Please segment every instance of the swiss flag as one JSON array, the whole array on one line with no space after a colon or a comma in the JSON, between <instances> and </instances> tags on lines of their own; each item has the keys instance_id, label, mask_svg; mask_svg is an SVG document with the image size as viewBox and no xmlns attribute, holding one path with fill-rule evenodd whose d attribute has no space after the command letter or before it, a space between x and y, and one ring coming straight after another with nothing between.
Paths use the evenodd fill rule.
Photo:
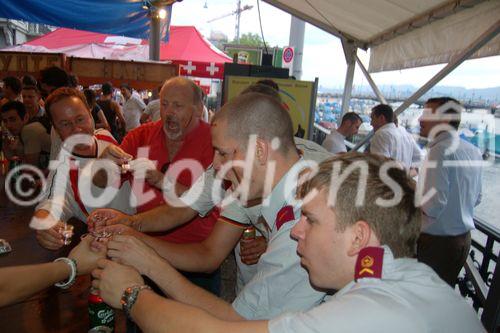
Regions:
<instances>
[{"instance_id":1,"label":"swiss flag","mask_svg":"<svg viewBox=\"0 0 500 333\"><path fill-rule=\"evenodd\" d=\"M186 76L190 76L208 78L214 78L221 79L225 76L223 75L224 69L224 63L208 62L186 61L176 61L175 63L179 64L180 70L180 75Z\"/></svg>"}]
</instances>

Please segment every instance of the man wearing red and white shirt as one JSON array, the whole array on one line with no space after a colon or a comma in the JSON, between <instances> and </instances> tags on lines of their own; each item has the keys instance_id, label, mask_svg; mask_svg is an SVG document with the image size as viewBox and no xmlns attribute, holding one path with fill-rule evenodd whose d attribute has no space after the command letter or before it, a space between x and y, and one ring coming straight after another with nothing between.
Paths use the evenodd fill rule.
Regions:
<instances>
[{"instance_id":1,"label":"man wearing red and white shirt","mask_svg":"<svg viewBox=\"0 0 500 333\"><path fill-rule=\"evenodd\" d=\"M46 188L41 201L37 207L30 226L37 229L37 239L42 246L48 249L55 250L61 248L64 244L62 235L59 230L64 222L71 218L77 218L85 223L89 213L96 208L104 205L123 211L136 212L130 205L128 183L119 188L111 189L113 193L108 196L109 200L104 199L105 191L97 188L91 184L83 174L85 167L102 154L106 147L116 142L109 132L102 130L95 130L90 110L85 101L84 95L76 89L70 88L59 88L50 95L46 102L47 115L51 118L55 130L63 143L56 161L53 161Z\"/></svg>"}]
</instances>

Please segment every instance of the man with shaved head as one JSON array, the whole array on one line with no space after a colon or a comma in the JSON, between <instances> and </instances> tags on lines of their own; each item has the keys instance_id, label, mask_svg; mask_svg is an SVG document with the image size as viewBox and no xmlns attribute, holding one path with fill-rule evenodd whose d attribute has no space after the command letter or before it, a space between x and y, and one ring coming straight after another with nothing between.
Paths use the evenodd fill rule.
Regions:
<instances>
[{"instance_id":1,"label":"man with shaved head","mask_svg":"<svg viewBox=\"0 0 500 333\"><path fill-rule=\"evenodd\" d=\"M211 130L214 155L213 165L218 177L230 182L232 195L237 200L227 204L223 202L220 217L211 235L203 243L182 245L159 241L124 225L113 225L105 228L116 235L108 244L108 255L117 261L134 267L158 284L169 297L184 303L200 306L218 317L230 320L253 319L266 319L288 311L308 309L320 303L325 293L314 290L309 283L306 270L301 267L290 232L301 215L295 197L298 175L305 169L304 160L294 144L292 121L287 111L277 99L258 93L248 93L234 98L214 117ZM266 234L269 241L267 249L256 264L256 274L248 281L231 305L221 301L213 303L208 295L178 276L177 271L164 261L159 265L153 256L138 255L138 253L148 253L152 248L174 267L185 271L210 272L217 268L238 242L244 229L252 224Z\"/></svg>"}]
</instances>

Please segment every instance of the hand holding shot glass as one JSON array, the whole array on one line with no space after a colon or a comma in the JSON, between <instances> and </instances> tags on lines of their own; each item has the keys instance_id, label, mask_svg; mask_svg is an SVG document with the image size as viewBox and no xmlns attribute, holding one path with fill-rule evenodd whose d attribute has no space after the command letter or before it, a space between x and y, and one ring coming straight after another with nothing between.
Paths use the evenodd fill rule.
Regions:
<instances>
[{"instance_id":1,"label":"hand holding shot glass","mask_svg":"<svg viewBox=\"0 0 500 333\"><path fill-rule=\"evenodd\" d=\"M109 145L103 152L100 156L101 159L108 159L112 161L118 165L122 174L130 171L130 167L129 163L133 158L133 156L127 153L119 147L115 145Z\"/></svg>"},{"instance_id":2,"label":"hand holding shot glass","mask_svg":"<svg viewBox=\"0 0 500 333\"><path fill-rule=\"evenodd\" d=\"M133 224L133 216L129 215L117 210L110 208L98 208L91 212L87 220L87 224L89 232L99 231L106 227L113 225L119 224L128 226Z\"/></svg>"},{"instance_id":3,"label":"hand holding shot glass","mask_svg":"<svg viewBox=\"0 0 500 333\"><path fill-rule=\"evenodd\" d=\"M92 225L94 227L90 228L89 226L89 234L93 236L94 237L96 241L102 241L108 239L112 234L104 229L102 228L97 229L95 226L106 226L106 221L112 217L108 215L104 212L97 212L89 216L89 220L92 220L92 223L88 226Z\"/></svg>"},{"instance_id":4,"label":"hand holding shot glass","mask_svg":"<svg viewBox=\"0 0 500 333\"><path fill-rule=\"evenodd\" d=\"M59 226L59 233L60 233L62 237L63 245L67 245L71 244L72 237L74 233L74 226L65 222L62 222Z\"/></svg>"},{"instance_id":5,"label":"hand holding shot glass","mask_svg":"<svg viewBox=\"0 0 500 333\"><path fill-rule=\"evenodd\" d=\"M36 230L36 237L40 245L45 248L51 250L57 250L66 245L70 244L73 233L74 226L63 221L57 219L47 211L43 209L36 212L30 223L30 227Z\"/></svg>"}]
</instances>

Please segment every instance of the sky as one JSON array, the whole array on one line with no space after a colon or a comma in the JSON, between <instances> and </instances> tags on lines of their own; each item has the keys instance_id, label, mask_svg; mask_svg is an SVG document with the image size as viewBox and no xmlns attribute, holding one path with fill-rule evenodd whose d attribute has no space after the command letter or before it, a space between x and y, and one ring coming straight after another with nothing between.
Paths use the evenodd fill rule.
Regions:
<instances>
[{"instance_id":1,"label":"sky","mask_svg":"<svg viewBox=\"0 0 500 333\"><path fill-rule=\"evenodd\" d=\"M303 80L313 80L318 76L320 86L332 88L341 88L344 84L346 68L345 59L339 39L311 25L306 24L303 59ZM171 25L194 25L205 36L209 38L211 31L220 31L227 35L230 40L234 39L236 19L234 15L219 19L207 24L208 20L222 16L236 10L236 0L185 0L180 3L174 4ZM476 89L500 86L500 56L466 61L438 84L440 85L464 87L470 89ZM265 41L270 46L286 46L289 42L289 36L291 16L285 12L265 3L260 0L260 10ZM379 85L398 85L409 84L418 87L422 85L441 69L445 65L437 65L411 69L372 74L374 81ZM259 19L257 7L257 0L243 0L241 5L253 5L253 9L245 11L241 14L240 29L240 35L249 32L260 34ZM357 67L355 74L354 85L369 85L361 72ZM364 64L368 68L369 53L361 50L357 53Z\"/></svg>"}]
</instances>

